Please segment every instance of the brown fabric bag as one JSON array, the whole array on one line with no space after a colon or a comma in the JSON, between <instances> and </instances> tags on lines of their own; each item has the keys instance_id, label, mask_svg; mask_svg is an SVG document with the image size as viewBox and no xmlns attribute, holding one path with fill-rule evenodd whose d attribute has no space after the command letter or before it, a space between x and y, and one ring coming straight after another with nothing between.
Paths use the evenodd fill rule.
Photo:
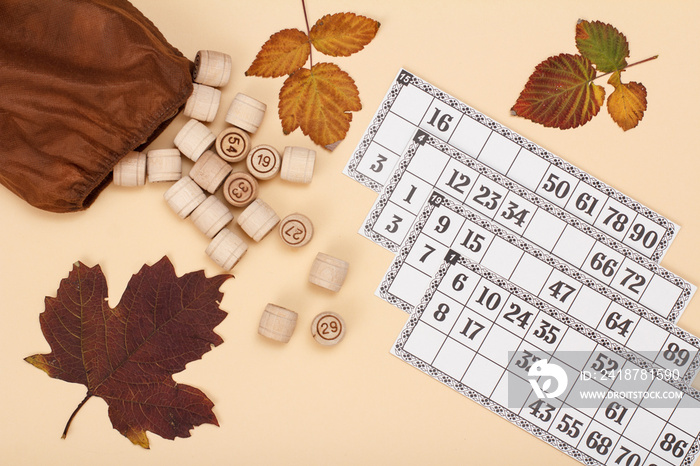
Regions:
<instances>
[{"instance_id":1,"label":"brown fabric bag","mask_svg":"<svg viewBox=\"0 0 700 466\"><path fill-rule=\"evenodd\" d=\"M153 24L126 0L0 0L0 183L34 206L53 212L67 212L87 209L111 179L112 167L127 153L147 144L161 132L184 104L192 91L192 63L167 41Z\"/></svg>"}]
</instances>

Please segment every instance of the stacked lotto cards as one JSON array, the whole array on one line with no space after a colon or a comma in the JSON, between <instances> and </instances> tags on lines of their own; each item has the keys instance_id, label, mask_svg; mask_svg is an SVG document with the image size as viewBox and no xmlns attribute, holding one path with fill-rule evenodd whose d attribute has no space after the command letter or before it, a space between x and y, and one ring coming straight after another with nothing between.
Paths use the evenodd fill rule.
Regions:
<instances>
[{"instance_id":1,"label":"stacked lotto cards","mask_svg":"<svg viewBox=\"0 0 700 466\"><path fill-rule=\"evenodd\" d=\"M343 172L379 194L359 232L396 255L375 294L410 315L392 349L394 355L586 465L663 466L693 464L700 448L700 392L690 386L700 367L700 339L675 325L697 288L658 265L678 231L679 226L405 70L400 70Z\"/></svg>"}]
</instances>

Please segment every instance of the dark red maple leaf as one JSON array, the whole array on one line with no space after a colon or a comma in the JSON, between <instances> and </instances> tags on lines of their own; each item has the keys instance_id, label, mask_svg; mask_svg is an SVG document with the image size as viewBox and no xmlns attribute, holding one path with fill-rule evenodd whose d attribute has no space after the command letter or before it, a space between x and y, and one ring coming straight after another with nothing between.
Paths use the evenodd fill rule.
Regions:
<instances>
[{"instance_id":1,"label":"dark red maple leaf","mask_svg":"<svg viewBox=\"0 0 700 466\"><path fill-rule=\"evenodd\" d=\"M196 359L224 340L212 330L227 316L218 306L222 296L219 288L231 275L220 275L207 279L202 270L177 277L169 259L164 257L152 266L145 265L131 279L118 305L112 310L107 301L107 283L99 265L91 268L77 262L68 277L62 280L56 297L46 297L45 311L39 315L42 331L52 350L50 354L39 354L25 358L27 362L43 370L51 377L85 385L88 390L85 398L71 415L63 434L64 438L74 416L88 399L94 396L105 399L112 426L134 443L148 449L147 430L169 439L189 437L191 428L204 423L219 424L212 410L213 404L205 394L196 388L174 382L172 374L182 371L187 363Z\"/></svg>"}]
</instances>

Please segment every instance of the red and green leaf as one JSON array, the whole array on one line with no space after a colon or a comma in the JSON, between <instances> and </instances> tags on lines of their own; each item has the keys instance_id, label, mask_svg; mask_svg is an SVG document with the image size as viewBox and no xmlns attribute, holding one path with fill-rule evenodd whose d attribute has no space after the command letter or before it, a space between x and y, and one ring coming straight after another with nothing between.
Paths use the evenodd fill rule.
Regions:
<instances>
[{"instance_id":1,"label":"red and green leaf","mask_svg":"<svg viewBox=\"0 0 700 466\"><path fill-rule=\"evenodd\" d=\"M576 26L575 38L577 47L581 55L591 61L595 66L599 72L605 73L620 70L627 66L626 58L629 57L629 47L625 36L610 24L603 23L599 21L589 22L581 19Z\"/></svg>"},{"instance_id":2,"label":"red and green leaf","mask_svg":"<svg viewBox=\"0 0 700 466\"><path fill-rule=\"evenodd\" d=\"M548 127L556 127L562 129L574 128L584 124L597 114L605 99L605 90L592 82L596 75L596 71L588 59L579 55L561 54L549 58L538 65L526 84L511 111L514 115L521 116Z\"/></svg>"},{"instance_id":3,"label":"red and green leaf","mask_svg":"<svg viewBox=\"0 0 700 466\"><path fill-rule=\"evenodd\" d=\"M616 123L625 131L637 126L647 108L646 88L638 82L622 83L620 77L622 71L633 66L656 59L658 55L628 65L629 47L626 37L613 26L599 21L580 20L576 26L575 39L580 55L562 54L548 58L537 66L511 110L512 115L521 116L548 127L556 127L562 129L575 128L588 122L598 113L605 100L605 89L593 83L596 78L612 74L608 81L615 89L607 100L608 112Z\"/></svg>"}]
</instances>

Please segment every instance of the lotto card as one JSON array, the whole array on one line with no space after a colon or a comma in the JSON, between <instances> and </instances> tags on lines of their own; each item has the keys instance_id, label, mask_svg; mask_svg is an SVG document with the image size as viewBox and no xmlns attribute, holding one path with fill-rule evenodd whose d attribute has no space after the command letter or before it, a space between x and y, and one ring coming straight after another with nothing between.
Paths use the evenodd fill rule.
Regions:
<instances>
[{"instance_id":1,"label":"lotto card","mask_svg":"<svg viewBox=\"0 0 700 466\"><path fill-rule=\"evenodd\" d=\"M639 340L659 336L658 345L641 345L648 350L638 353L632 349L633 342L620 343L607 332L600 332L465 257L450 250L414 312L400 334L392 350L395 355L434 378L585 464L666 466L692 464L699 449L700 415L700 393L686 384L695 372L684 372L682 366L697 365L697 347L693 353L679 346L675 336L649 325L628 335ZM609 322L622 323L616 317Z\"/></svg>"},{"instance_id":2,"label":"lotto card","mask_svg":"<svg viewBox=\"0 0 700 466\"><path fill-rule=\"evenodd\" d=\"M608 205L594 212L602 222L582 221L581 217L590 217L593 210L589 193L581 192L574 208L575 215L554 204L542 195L556 190L556 184L544 184L535 192L523 187L434 137L419 130L371 210L360 231L366 237L396 253L410 232L416 234L414 225L429 199L450 199L450 206L463 206L489 219L488 229L516 235L622 293L631 299L645 305L662 317L677 321L696 288L630 247L637 242L644 242L644 234L635 235L633 231L650 232L643 223L634 223L627 235L615 237L595 227L608 228L610 234L622 229L622 215L617 205ZM484 258L497 266L505 258L484 254L490 246L494 234L474 225L458 238L455 226L465 224L458 214L446 212L431 223L423 223L427 237L442 238L448 248L463 249L479 262ZM422 283L435 272L426 261L433 246L426 242L426 255L418 263L414 260L410 263L424 273ZM418 291L425 288L410 286Z\"/></svg>"},{"instance_id":3,"label":"lotto card","mask_svg":"<svg viewBox=\"0 0 700 466\"><path fill-rule=\"evenodd\" d=\"M405 150L419 129L445 142L518 184L542 196L561 208L618 239L651 260L659 262L680 228L676 224L584 172L405 70L401 69L344 170L345 174L378 192L385 186ZM444 175L456 188L463 181L458 174L452 181L449 169Z\"/></svg>"},{"instance_id":4,"label":"lotto card","mask_svg":"<svg viewBox=\"0 0 700 466\"><path fill-rule=\"evenodd\" d=\"M660 347L672 334L690 355L696 355L700 346L699 339L669 322L669 317L675 317L674 310L681 310L696 290L687 284L683 288L657 274L638 287L642 274L627 272L627 266L619 268L607 284L553 256L542 249L496 225L460 204L436 194L420 215L412 233L391 265L377 291L378 296L408 312L412 312L420 300L431 279L448 253L463 256L489 269L560 310L605 333L620 344L633 343L633 350L644 352ZM571 253L579 253L580 248L572 247ZM605 264L593 261L602 270Z\"/></svg>"}]
</instances>

